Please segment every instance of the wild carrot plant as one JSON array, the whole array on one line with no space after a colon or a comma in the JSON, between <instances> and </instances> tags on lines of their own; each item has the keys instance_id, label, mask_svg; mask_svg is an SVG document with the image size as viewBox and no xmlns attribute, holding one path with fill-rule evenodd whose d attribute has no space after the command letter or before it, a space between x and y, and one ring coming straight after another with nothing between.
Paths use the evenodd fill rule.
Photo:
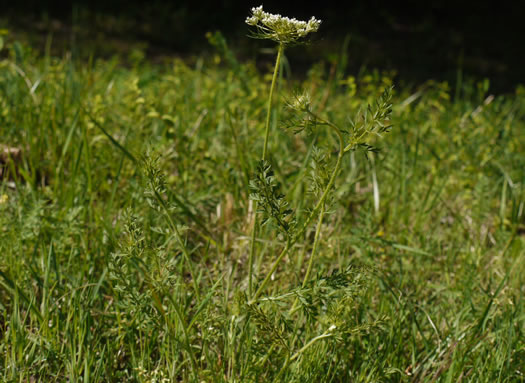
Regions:
<instances>
[{"instance_id":1,"label":"wild carrot plant","mask_svg":"<svg viewBox=\"0 0 525 383\"><path fill-rule=\"evenodd\" d=\"M261 6L252 9L252 15L245 20L247 24L256 28L251 37L259 39L269 39L278 43L277 54L267 103L267 107L263 149L261 159L261 163L258 170L262 177L259 181L266 182L267 172L271 170L266 163L267 159L268 143L270 136L270 124L272 115L273 101L275 88L283 54L286 46L292 43L296 43L300 38L306 37L309 33L317 31L322 22L313 17L307 22L294 19L290 19L277 14L272 14L265 12ZM254 210L255 214L252 232L251 247L249 259L249 270L248 293L250 297L252 294L252 287L253 261L255 253L256 236L259 228L258 209L259 200L254 198ZM290 212L285 209L279 213L286 215ZM286 223L284 229L289 230ZM285 221L281 221L282 226Z\"/></svg>"},{"instance_id":2,"label":"wild carrot plant","mask_svg":"<svg viewBox=\"0 0 525 383\"><path fill-rule=\"evenodd\" d=\"M344 154L357 149L364 149L365 153L376 150L371 143L374 136L379 136L390 130L391 98L391 88L387 88L377 101L355 116L348 125L342 128L317 113L308 93L301 93L293 96L287 104L291 114L286 124L298 133L304 130L310 132L325 129L336 136L337 150L335 165L330 159L332 150L327 148L322 149L314 148L314 174L313 191L316 201L304 217L299 217L281 191L281 185L276 181L268 151L268 144L271 138L270 123L275 85L282 55L287 44L294 43L311 32L317 31L321 22L312 17L308 22L288 18L263 12L262 7L252 8L252 16L245 21L256 28L253 37L272 40L278 43L277 57L269 93L262 158L258 163L255 178L250 182L251 192L250 197L254 202L256 214L252 235L251 249L249 258L248 299L245 305L250 313L261 322L264 315L257 306L266 300L262 297L279 265L299 241L307 246L305 235L313 220L317 219L313 244L307 268L301 286L291 294L281 291L277 293L277 297L267 298L271 301L283 301L290 297L296 297L290 308L288 321L296 312L296 306L300 301L305 312L316 312L312 300L299 299L310 289L309 284L324 218L330 198L340 171ZM252 291L256 236L260 225L264 225L271 222L285 244L255 291ZM293 344L297 341L295 336L285 342L284 352L285 358L276 379L280 379L291 363L304 353L317 342L329 338L335 338L351 328L332 323L320 334L304 342L302 347L293 352ZM358 281L342 278L347 282L338 286L343 292ZM266 352L270 353L281 347L280 343L276 343ZM291 325L290 334L295 333L298 329L296 320L295 330ZM316 302L324 300L317 296ZM258 219L258 212L263 219ZM318 294L322 295L321 290L317 290ZM347 270L342 275L351 272ZM343 304L344 299L337 304Z\"/></svg>"},{"instance_id":3,"label":"wild carrot plant","mask_svg":"<svg viewBox=\"0 0 525 383\"><path fill-rule=\"evenodd\" d=\"M326 128L336 134L338 145L337 158L333 169L327 170L321 163L321 156L314 157L318 162L316 168L323 171L325 175L316 186L318 200L307 216L300 224L274 179L271 163L267 159L268 144L270 137L270 123L275 85L282 55L287 44L295 43L310 33L318 30L321 22L313 17L307 22L268 13L261 6L252 9L252 16L247 18L246 23L257 28L252 37L272 40L278 43L277 57L269 93L262 158L257 167L256 177L250 184L252 191L250 197L254 202L256 212L249 259L249 289L250 303L257 302L280 263L297 241L301 240L310 223L318 216L318 220L312 252L307 271L304 277L303 287L307 282L312 270L314 257L318 244L320 229L326 209L326 202L340 170L342 159L345 153L360 147L372 152L374 148L369 142L373 135L379 136L390 129L389 123L391 110L391 88L387 89L374 106L369 105L364 114L359 114L353 123L348 127L347 138L343 136L344 132L340 127L318 115L312 108L310 94L304 93L293 97L288 106L295 114L287 123L298 132L305 129ZM256 235L260 223L264 224L272 220L276 223L278 229L285 239L285 245L252 297L253 261L255 254ZM263 221L259 221L257 212L263 216ZM321 154L323 160L329 153Z\"/></svg>"}]
</instances>

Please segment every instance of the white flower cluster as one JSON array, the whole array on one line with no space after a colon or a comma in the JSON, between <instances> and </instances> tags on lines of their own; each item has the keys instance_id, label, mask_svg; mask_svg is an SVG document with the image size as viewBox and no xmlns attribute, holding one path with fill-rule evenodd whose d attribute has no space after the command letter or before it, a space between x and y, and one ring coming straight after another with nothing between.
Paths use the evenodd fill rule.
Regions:
<instances>
[{"instance_id":1,"label":"white flower cluster","mask_svg":"<svg viewBox=\"0 0 525 383\"><path fill-rule=\"evenodd\" d=\"M270 39L284 44L294 42L312 32L316 32L319 28L321 21L312 16L312 17L308 22L282 16L278 14L271 14L264 11L262 6L252 8L252 16L246 18L246 24L257 27L259 33L253 37Z\"/></svg>"}]
</instances>

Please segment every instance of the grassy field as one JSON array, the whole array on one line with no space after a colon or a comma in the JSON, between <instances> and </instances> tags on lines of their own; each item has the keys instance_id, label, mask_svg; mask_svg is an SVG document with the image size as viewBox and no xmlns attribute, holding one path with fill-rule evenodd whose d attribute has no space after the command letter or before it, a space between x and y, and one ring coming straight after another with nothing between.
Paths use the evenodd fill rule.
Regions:
<instances>
[{"instance_id":1,"label":"grassy field","mask_svg":"<svg viewBox=\"0 0 525 383\"><path fill-rule=\"evenodd\" d=\"M0 74L0 382L524 382L525 367L525 88L518 86L514 94L492 96L486 82L462 82L453 93L446 83L428 82L417 87L394 87L391 99L381 94L393 84L387 73L367 72L356 78L345 75L345 56L333 66L315 64L302 81L287 78L286 64L277 77L266 159L272 170L261 163L272 68L262 72L251 62L241 64L216 35L217 57L188 64L176 59L163 66L139 59L127 66L117 60L81 62L65 57L40 56L17 42L3 48ZM318 118L300 116L285 105L298 101L297 90L309 91L308 105ZM338 126L347 148L336 173L338 138L329 125ZM353 141L360 128L369 133L366 141ZM393 127L378 138L376 127ZM324 190L328 197L319 205Z\"/></svg>"}]
</instances>

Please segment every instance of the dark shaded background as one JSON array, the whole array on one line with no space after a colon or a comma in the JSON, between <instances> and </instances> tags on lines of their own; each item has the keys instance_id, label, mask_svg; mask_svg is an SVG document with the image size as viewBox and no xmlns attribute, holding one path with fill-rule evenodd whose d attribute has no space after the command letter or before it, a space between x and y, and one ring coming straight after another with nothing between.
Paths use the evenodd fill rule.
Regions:
<instances>
[{"instance_id":1,"label":"dark shaded background","mask_svg":"<svg viewBox=\"0 0 525 383\"><path fill-rule=\"evenodd\" d=\"M454 87L459 75L476 79L490 78L492 92L512 92L518 83L525 84L525 0L504 2L438 1L353 1L344 2L319 1L308 4L297 1L264 1L264 10L306 20L313 15L323 20L321 28L309 46L287 51L295 73L300 75L313 61L330 60L341 50L343 40L348 36L349 74L356 74L362 67L397 71L399 81L416 84L429 79L446 80ZM119 53L125 55L137 47L153 60L172 55L188 56L212 50L205 37L206 32L220 30L240 58L253 58L268 43L247 39L248 28L244 21L251 7L260 5L259 1L226 0L170 1L155 0L148 2L116 0L104 0L68 2L30 0L18 2L7 2L0 18L0 26L9 28L11 35L29 40L35 47L43 49L48 38L52 36L53 53L59 55L68 49L104 57Z\"/></svg>"}]
</instances>

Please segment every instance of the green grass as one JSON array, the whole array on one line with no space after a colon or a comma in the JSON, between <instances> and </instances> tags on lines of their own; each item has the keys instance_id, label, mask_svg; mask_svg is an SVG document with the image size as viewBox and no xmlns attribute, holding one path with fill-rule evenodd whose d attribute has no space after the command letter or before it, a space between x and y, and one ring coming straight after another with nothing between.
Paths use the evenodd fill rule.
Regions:
<instances>
[{"instance_id":1,"label":"green grass","mask_svg":"<svg viewBox=\"0 0 525 383\"><path fill-rule=\"evenodd\" d=\"M382 150L366 158L359 150L345 156L319 233L312 223L279 265L257 303L247 297L253 212L249 186L262 151L268 95L272 73L258 73L253 63L238 63L224 45L221 62L199 59L191 66L177 60L163 66L140 62L130 69L116 60L83 62L39 56L23 45L10 44L0 64L0 144L22 151L16 159L2 153L3 173L0 192L0 381L10 382L172 382L524 382L525 369L525 318L523 282L525 271L525 91L519 86L514 94L492 97L483 83L465 82L453 98L447 84L429 82L417 88L394 87L392 131L376 143ZM281 77L267 154L284 195L301 223L316 200L310 191L313 144L324 149L335 162L337 141L326 128L296 135L281 128L290 114L281 105L298 88L309 90L316 112L346 130L359 109L374 101L393 81L386 75L371 71L355 79L344 75L344 57L332 72L315 65L302 83ZM272 225L265 225L258 234L253 269L256 290L286 243ZM302 286L315 236L318 240L310 281Z\"/></svg>"}]
</instances>

